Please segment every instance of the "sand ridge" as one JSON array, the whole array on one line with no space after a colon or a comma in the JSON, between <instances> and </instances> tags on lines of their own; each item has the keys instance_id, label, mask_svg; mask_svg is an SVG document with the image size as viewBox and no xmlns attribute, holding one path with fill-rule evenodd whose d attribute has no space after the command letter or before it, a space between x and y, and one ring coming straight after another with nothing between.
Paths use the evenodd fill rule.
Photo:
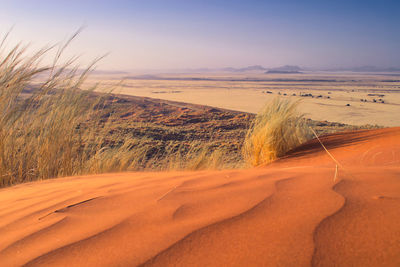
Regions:
<instances>
[{"instance_id":1,"label":"sand ridge","mask_svg":"<svg viewBox=\"0 0 400 267\"><path fill-rule=\"evenodd\" d=\"M388 128L378 130L343 133L322 137L322 141L344 168L339 168L338 179L334 181L335 164L317 142L313 140L293 151L285 158L265 167L241 170L152 173L124 173L64 178L24 184L0 190L0 266L113 266L117 265L128 266L207 266L400 266L400 260L400 146L400 128Z\"/></svg>"}]
</instances>

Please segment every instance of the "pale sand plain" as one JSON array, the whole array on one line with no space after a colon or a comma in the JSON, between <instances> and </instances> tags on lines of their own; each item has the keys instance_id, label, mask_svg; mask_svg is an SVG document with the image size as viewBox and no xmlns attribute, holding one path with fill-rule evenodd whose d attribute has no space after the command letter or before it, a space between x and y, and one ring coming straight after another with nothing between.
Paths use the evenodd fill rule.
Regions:
<instances>
[{"instance_id":1,"label":"pale sand plain","mask_svg":"<svg viewBox=\"0 0 400 267\"><path fill-rule=\"evenodd\" d=\"M400 266L400 127L374 130L342 133L321 137L322 141L340 164L335 180L335 163L321 147L316 139L301 146L286 157L268 166L246 170L151 173L125 173L63 178L23 184L0 190L0 266L255 266Z\"/></svg>"},{"instance_id":2,"label":"pale sand plain","mask_svg":"<svg viewBox=\"0 0 400 267\"><path fill-rule=\"evenodd\" d=\"M93 81L103 80L106 89L120 79L124 79L123 85L115 89L115 93L156 98L197 104L253 113L258 113L267 102L280 94L282 97L303 101L298 109L308 118L320 121L324 120L355 125L361 125L368 124L384 126L400 126L400 74L330 73L313 72L300 74L253 74L249 73L225 74L185 74L135 75L93 76ZM301 97L305 94L311 94L315 97Z\"/></svg>"}]
</instances>

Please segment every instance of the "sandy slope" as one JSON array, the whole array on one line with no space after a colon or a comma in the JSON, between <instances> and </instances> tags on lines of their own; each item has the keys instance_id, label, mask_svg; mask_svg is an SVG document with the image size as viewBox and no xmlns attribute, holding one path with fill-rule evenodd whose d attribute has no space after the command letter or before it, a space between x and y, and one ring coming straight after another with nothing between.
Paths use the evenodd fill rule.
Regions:
<instances>
[{"instance_id":1,"label":"sandy slope","mask_svg":"<svg viewBox=\"0 0 400 267\"><path fill-rule=\"evenodd\" d=\"M128 173L66 178L26 184L0 190L0 266L30 265L59 266L89 265L94 266L136 265L163 266L311 266L400 266L400 128L385 129L333 135L322 139L330 151L343 166L338 173L338 178L334 182L335 165L315 140L298 149L285 158L267 167L248 170L156 173Z\"/></svg>"}]
</instances>

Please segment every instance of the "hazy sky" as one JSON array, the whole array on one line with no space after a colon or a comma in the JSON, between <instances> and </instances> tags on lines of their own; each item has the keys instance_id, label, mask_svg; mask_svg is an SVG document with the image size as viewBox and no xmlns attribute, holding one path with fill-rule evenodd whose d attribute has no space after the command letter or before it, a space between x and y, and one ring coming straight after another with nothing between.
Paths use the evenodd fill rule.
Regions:
<instances>
[{"instance_id":1,"label":"hazy sky","mask_svg":"<svg viewBox=\"0 0 400 267\"><path fill-rule=\"evenodd\" d=\"M69 53L82 55L82 61L110 52L109 56L101 62L100 68L119 70L193 68L208 67L213 68L230 66L237 67L258 64L269 67L289 64L310 67L348 67L366 65L389 66L400 66L400 0L394 0L308 0L241 0L212 1L178 0L145 0L139 1L109 0L0 0L0 34L4 34L13 24L12 41L33 42L33 48L63 40L81 26L86 25L85 29L69 49Z\"/></svg>"}]
</instances>

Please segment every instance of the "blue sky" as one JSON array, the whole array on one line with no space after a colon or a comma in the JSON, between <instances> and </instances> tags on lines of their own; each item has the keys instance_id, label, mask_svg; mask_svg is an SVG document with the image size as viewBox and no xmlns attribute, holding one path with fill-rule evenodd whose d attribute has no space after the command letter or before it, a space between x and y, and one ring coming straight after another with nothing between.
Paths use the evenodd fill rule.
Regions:
<instances>
[{"instance_id":1,"label":"blue sky","mask_svg":"<svg viewBox=\"0 0 400 267\"><path fill-rule=\"evenodd\" d=\"M86 25L85 29L74 43L70 46L68 54L81 54L83 63L94 57L110 52L109 56L101 63L100 68L120 70L196 68L205 67L215 68L230 66L237 67L258 64L269 67L290 64L316 68L335 67L348 67L366 65L389 66L400 66L400 1L386 0L366 0L362 1L342 0L297 1L291 0L269 1L252 0L242 1L233 0L229 1L161 0L126 1L122 0L107 1L81 0L0 0L0 33L4 33L14 24L11 42L23 41L33 43L32 47L37 47L63 40L81 26Z\"/></svg>"}]
</instances>

